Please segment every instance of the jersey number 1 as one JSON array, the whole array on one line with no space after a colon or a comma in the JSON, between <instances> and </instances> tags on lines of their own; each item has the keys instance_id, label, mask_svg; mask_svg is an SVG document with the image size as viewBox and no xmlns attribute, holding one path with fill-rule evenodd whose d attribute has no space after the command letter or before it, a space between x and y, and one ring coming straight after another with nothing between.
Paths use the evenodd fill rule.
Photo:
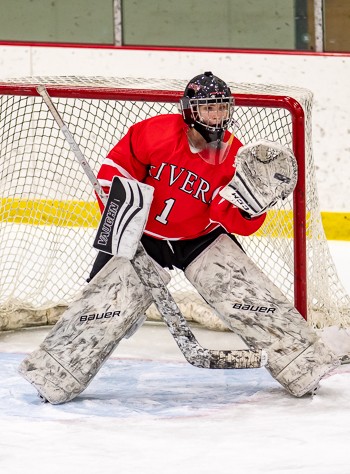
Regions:
<instances>
[{"instance_id":1,"label":"jersey number 1","mask_svg":"<svg viewBox=\"0 0 350 474\"><path fill-rule=\"evenodd\" d=\"M165 225L168 223L168 219L167 221L170 212L175 202L175 199L171 198L164 201L165 202L165 206L161 214L157 215L155 218L157 221Z\"/></svg>"}]
</instances>

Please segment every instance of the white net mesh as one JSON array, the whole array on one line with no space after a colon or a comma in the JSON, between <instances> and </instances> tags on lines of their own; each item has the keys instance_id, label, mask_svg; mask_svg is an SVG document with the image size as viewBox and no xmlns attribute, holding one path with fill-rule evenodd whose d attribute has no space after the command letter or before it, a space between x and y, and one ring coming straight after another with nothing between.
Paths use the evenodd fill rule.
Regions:
<instances>
[{"instance_id":1,"label":"white net mesh","mask_svg":"<svg viewBox=\"0 0 350 474\"><path fill-rule=\"evenodd\" d=\"M0 330L54 322L62 308L71 302L85 284L96 254L92 244L99 214L91 186L42 100L36 93L33 84L46 84L54 102L96 174L104 157L133 123L161 113L177 113L177 101L187 81L166 81L135 79L82 78L76 77L52 78L14 78L0 85L0 230L1 236L0 261L2 270L0 276ZM350 300L339 280L329 252L321 221L312 153L311 122L312 95L303 89L249 84L230 84L233 93L237 95L235 135L245 144L261 138L276 141L291 148L304 147L304 143L297 143L293 130L293 116L283 105L279 106L279 97L293 97L303 106L305 116L306 188L306 230L307 296L308 318L315 326L336 325L349 326ZM282 205L269 213L269 217L261 230L253 236L240 238L245 251L280 288L290 300L294 301L296 276L293 230L293 199L287 199ZM210 327L222 327L179 271L174 273L170 287L186 316ZM274 96L275 107L254 105L254 97ZM176 91L171 102L164 99L164 91ZM125 91L122 99L111 98L117 89ZM134 93L144 89L144 98L140 100ZM248 105L244 105L244 98L253 96Z\"/></svg>"}]
</instances>

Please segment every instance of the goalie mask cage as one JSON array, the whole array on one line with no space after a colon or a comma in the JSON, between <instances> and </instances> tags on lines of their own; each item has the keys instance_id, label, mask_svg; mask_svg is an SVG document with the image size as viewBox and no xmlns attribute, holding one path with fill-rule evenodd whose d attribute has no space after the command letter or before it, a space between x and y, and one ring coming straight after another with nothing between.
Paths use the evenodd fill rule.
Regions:
<instances>
[{"instance_id":1,"label":"goalie mask cage","mask_svg":"<svg viewBox=\"0 0 350 474\"><path fill-rule=\"evenodd\" d=\"M44 84L68 127L96 174L106 154L135 122L161 113L178 113L177 104L188 81L68 77L17 78L0 83L0 197L1 201L0 218L1 245L0 325L1 330L54 323L62 311L77 295L85 284L97 252L91 247L99 220L99 213L92 187L36 89L38 84ZM299 173L298 184L293 196L286 199L270 212L262 229L252 236L238 238L247 254L277 285L304 316L316 327L349 325L350 300L338 278L328 247L321 221L312 153L311 132L312 94L306 89L248 84L229 84L235 99L235 134L245 145L261 138L278 142L293 149L298 161ZM225 328L189 284L181 272L173 271L170 289L186 317L208 327L219 329ZM149 317L157 317L156 312L149 310Z\"/></svg>"}]
</instances>

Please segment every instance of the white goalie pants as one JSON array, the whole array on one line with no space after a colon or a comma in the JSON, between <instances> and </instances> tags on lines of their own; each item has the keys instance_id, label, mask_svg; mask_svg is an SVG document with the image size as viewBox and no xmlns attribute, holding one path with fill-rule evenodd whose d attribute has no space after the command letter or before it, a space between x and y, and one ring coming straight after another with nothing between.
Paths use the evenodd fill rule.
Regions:
<instances>
[{"instance_id":1,"label":"white goalie pants","mask_svg":"<svg viewBox=\"0 0 350 474\"><path fill-rule=\"evenodd\" d=\"M185 275L201 295L215 310L224 323L244 340L250 348L263 349L267 352L268 358L267 368L273 377L293 395L299 397L311 391L317 386L320 379L340 363L337 358L281 292L234 242L226 235L221 235L186 268Z\"/></svg>"}]
</instances>

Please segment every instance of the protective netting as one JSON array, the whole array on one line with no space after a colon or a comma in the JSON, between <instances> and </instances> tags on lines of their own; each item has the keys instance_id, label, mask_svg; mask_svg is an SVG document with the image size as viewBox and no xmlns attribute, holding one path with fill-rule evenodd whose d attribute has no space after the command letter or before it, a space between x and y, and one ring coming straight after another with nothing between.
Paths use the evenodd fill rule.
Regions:
<instances>
[{"instance_id":1,"label":"protective netting","mask_svg":"<svg viewBox=\"0 0 350 474\"><path fill-rule=\"evenodd\" d=\"M178 91L179 96L187 81L64 77L58 78L15 78L0 84L0 229L1 237L0 260L0 330L54 322L61 310L75 298L85 284L96 253L92 246L99 217L99 212L91 186L43 101L36 93L33 84L46 84L52 91L53 100L92 168L97 173L103 158L133 123L161 113L178 113L176 94L170 103L164 99L163 91ZM305 115L306 191L307 306L309 319L315 326L340 325L349 326L350 300L339 280L330 255L321 220L312 152L311 129L312 94L308 91L297 88L248 84L230 84L233 94L240 94L242 103L245 96L274 96L278 105L278 97L293 97L302 105ZM294 301L295 259L293 240L293 199L289 198L271 212L262 229L252 237L239 238L245 251L280 288L290 300ZM281 107L235 105L235 134L245 144L261 138L276 141L291 148L297 145L293 136L292 115L281 103ZM212 327L222 327L179 271L174 273L170 288L188 318ZM114 92L121 89L125 92L122 99L111 98ZM135 100L135 90L144 92L143 100Z\"/></svg>"}]
</instances>

